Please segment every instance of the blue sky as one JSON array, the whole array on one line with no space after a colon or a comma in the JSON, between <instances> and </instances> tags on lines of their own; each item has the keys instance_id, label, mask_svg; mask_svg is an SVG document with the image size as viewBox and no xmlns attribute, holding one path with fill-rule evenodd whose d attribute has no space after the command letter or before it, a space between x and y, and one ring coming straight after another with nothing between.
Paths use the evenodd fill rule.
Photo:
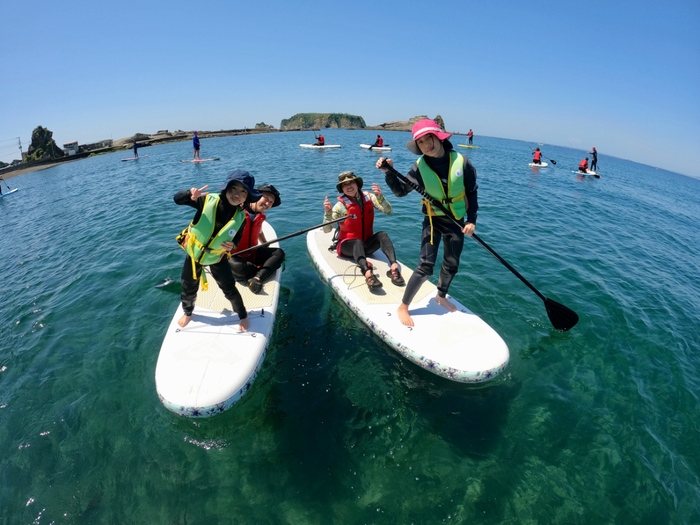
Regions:
<instances>
[{"instance_id":1,"label":"blue sky","mask_svg":"<svg viewBox=\"0 0 700 525\"><path fill-rule=\"evenodd\" d=\"M8 162L19 155L13 139L20 136L25 152L36 125L50 128L58 145L74 140L84 143L165 129L210 130L250 127L261 121L278 126L281 120L299 112L341 112L362 115L369 126L422 114L443 116L448 130L545 143L601 152L700 178L700 163L695 159L700 143L700 7L698 0L591 2L542 1L458 2L363 1L341 2L225 1L55 2L0 2L0 160Z\"/></svg>"}]
</instances>

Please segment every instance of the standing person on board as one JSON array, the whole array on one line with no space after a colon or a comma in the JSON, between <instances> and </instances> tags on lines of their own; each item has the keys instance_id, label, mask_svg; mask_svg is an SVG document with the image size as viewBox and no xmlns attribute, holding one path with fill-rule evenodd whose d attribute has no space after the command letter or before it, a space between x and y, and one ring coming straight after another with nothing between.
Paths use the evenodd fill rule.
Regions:
<instances>
[{"instance_id":1,"label":"standing person on board","mask_svg":"<svg viewBox=\"0 0 700 525\"><path fill-rule=\"evenodd\" d=\"M376 139L374 143L371 147L383 147L384 143L383 138L378 134Z\"/></svg>"},{"instance_id":2,"label":"standing person on board","mask_svg":"<svg viewBox=\"0 0 700 525\"><path fill-rule=\"evenodd\" d=\"M409 280L400 306L397 311L399 319L405 326L413 326L414 322L409 313L409 305L422 285L433 273L441 239L443 243L443 261L438 281L436 302L452 313L457 307L446 298L449 287L458 270L465 237L474 234L478 208L476 170L467 158L456 152L448 139L452 135L443 131L435 121L425 118L413 125L412 132L413 139L406 143L408 150L420 156L406 176L433 198L444 205L461 226L457 225L438 208L424 198L422 205L423 221L419 264ZM412 191L412 187L390 173L386 173L385 178L389 187L397 197L403 197ZM386 172L382 165L386 159L380 157L375 167ZM393 166L391 159L385 161Z\"/></svg>"},{"instance_id":3,"label":"standing person on board","mask_svg":"<svg viewBox=\"0 0 700 525\"><path fill-rule=\"evenodd\" d=\"M587 153L592 156L590 170L596 172L597 170L597 152L595 147L592 147L592 152Z\"/></svg>"},{"instance_id":4,"label":"standing person on board","mask_svg":"<svg viewBox=\"0 0 700 525\"><path fill-rule=\"evenodd\" d=\"M138 158L138 146L136 141L134 138L133 142L132 147L134 154L134 158Z\"/></svg>"},{"instance_id":5,"label":"standing person on board","mask_svg":"<svg viewBox=\"0 0 700 525\"><path fill-rule=\"evenodd\" d=\"M351 171L346 171L339 174L336 188L341 195L334 207L326 195L324 203L324 222L351 215L356 216L342 222L339 228L338 240L336 251L339 256L352 258L363 273L366 283L370 290L383 287L366 258L380 248L391 264L387 274L395 286L403 286L405 283L396 260L394 247L387 233L383 231L373 232L374 212L375 208L385 214L392 214L392 208L377 184L372 184L372 193L361 191L363 180ZM332 226L324 226L324 233L331 232Z\"/></svg>"},{"instance_id":6,"label":"standing person on board","mask_svg":"<svg viewBox=\"0 0 700 525\"><path fill-rule=\"evenodd\" d=\"M193 136L193 160L199 160L200 158L200 140L198 136L197 132L195 129Z\"/></svg>"},{"instance_id":7,"label":"standing person on board","mask_svg":"<svg viewBox=\"0 0 700 525\"><path fill-rule=\"evenodd\" d=\"M280 192L272 185L264 184L255 188L263 196L257 201L246 204L244 208L246 219L240 242L236 246L229 261L230 266L235 276L246 280L249 288L255 294L259 294L262 290L264 282L279 269L285 258L285 253L281 248L268 246L247 252L239 256L235 253L268 241L261 229L266 218L266 211L281 204Z\"/></svg>"},{"instance_id":8,"label":"standing person on board","mask_svg":"<svg viewBox=\"0 0 700 525\"><path fill-rule=\"evenodd\" d=\"M533 161L531 161L535 164L541 164L541 158L542 154L539 147L537 147L534 152L533 155Z\"/></svg>"},{"instance_id":9,"label":"standing person on board","mask_svg":"<svg viewBox=\"0 0 700 525\"><path fill-rule=\"evenodd\" d=\"M580 162L578 169L579 172L586 173L588 169L588 157L585 158L585 159Z\"/></svg>"},{"instance_id":10,"label":"standing person on board","mask_svg":"<svg viewBox=\"0 0 700 525\"><path fill-rule=\"evenodd\" d=\"M247 330L250 324L242 297L236 288L236 283L227 259L229 255L241 238L245 216L242 206L247 202L254 202L261 198L261 194L253 189L255 184L254 178L246 171L238 169L229 173L224 186L220 187L221 193L209 193L204 191L208 186L181 191L174 195L175 204L191 206L197 210L191 224L177 236L178 243L187 253L181 276L182 288L181 300L184 315L177 323L184 328L191 319L201 278L203 291L208 289L206 274L202 272L203 266L208 266L213 277L239 317L239 331Z\"/></svg>"},{"instance_id":11,"label":"standing person on board","mask_svg":"<svg viewBox=\"0 0 700 525\"><path fill-rule=\"evenodd\" d=\"M473 144L473 134L474 136L472 129L470 129L467 135L468 139L468 144L471 145Z\"/></svg>"},{"instance_id":12,"label":"standing person on board","mask_svg":"<svg viewBox=\"0 0 700 525\"><path fill-rule=\"evenodd\" d=\"M320 146L326 145L325 144L325 139L323 135L321 134L319 134L317 138L317 142L313 145Z\"/></svg>"}]
</instances>

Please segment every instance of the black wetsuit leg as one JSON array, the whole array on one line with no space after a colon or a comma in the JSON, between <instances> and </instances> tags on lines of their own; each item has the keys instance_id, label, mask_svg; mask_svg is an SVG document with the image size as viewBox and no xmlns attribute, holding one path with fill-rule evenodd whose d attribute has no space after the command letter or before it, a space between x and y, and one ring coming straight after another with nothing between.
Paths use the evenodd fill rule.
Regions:
<instances>
[{"instance_id":1,"label":"black wetsuit leg","mask_svg":"<svg viewBox=\"0 0 700 525\"><path fill-rule=\"evenodd\" d=\"M181 302L185 315L191 316L193 312L199 286L199 278L201 274L202 268L198 263L195 268L196 274L196 278L193 278L192 269L192 261L188 254L185 260L181 274L182 291L181 296Z\"/></svg>"},{"instance_id":2,"label":"black wetsuit leg","mask_svg":"<svg viewBox=\"0 0 700 525\"><path fill-rule=\"evenodd\" d=\"M365 254L373 254L377 249L381 249L388 259L391 266L396 260L395 252L393 244L387 233L383 231L380 231L375 233L366 240L365 245Z\"/></svg>"},{"instance_id":3,"label":"black wetsuit leg","mask_svg":"<svg viewBox=\"0 0 700 525\"><path fill-rule=\"evenodd\" d=\"M285 258L285 252L280 248L264 247L256 250L256 255L255 262L258 266L255 275L261 282L264 282L272 276L282 264Z\"/></svg>"},{"instance_id":4,"label":"black wetsuit leg","mask_svg":"<svg viewBox=\"0 0 700 525\"><path fill-rule=\"evenodd\" d=\"M366 258L366 254L364 244L360 239L350 239L348 240L344 240L341 244L341 255L352 258L364 274L369 268Z\"/></svg>"},{"instance_id":5,"label":"black wetsuit leg","mask_svg":"<svg viewBox=\"0 0 700 525\"><path fill-rule=\"evenodd\" d=\"M212 276L216 281L225 296L232 304L233 311L237 313L240 319L245 319L248 315L240 293L237 289L234 277L227 259L224 258L216 264L209 266Z\"/></svg>"}]
</instances>

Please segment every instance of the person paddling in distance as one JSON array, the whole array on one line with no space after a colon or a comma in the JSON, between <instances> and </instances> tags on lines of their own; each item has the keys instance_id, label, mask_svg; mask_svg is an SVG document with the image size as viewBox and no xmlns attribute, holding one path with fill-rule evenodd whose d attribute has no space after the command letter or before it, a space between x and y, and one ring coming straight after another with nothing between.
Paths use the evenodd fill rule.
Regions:
<instances>
[{"instance_id":1,"label":"person paddling in distance","mask_svg":"<svg viewBox=\"0 0 700 525\"><path fill-rule=\"evenodd\" d=\"M259 200L246 204L244 208L246 219L240 241L236 246L229 261L230 266L234 276L246 280L249 288L254 294L261 294L264 282L279 269L285 258L285 253L281 248L268 246L249 251L239 256L235 254L240 251L268 242L262 230L263 223L266 219L266 211L281 204L280 192L272 185L264 184L255 189L263 195Z\"/></svg>"},{"instance_id":2,"label":"person paddling in distance","mask_svg":"<svg viewBox=\"0 0 700 525\"><path fill-rule=\"evenodd\" d=\"M228 262L228 256L242 236L245 214L242 208L243 204L258 201L262 195L253 189L255 184L254 177L246 171L238 169L229 173L224 186L220 187L221 193L205 192L209 185L175 193L174 200L176 204L191 206L197 210L192 222L177 238L179 244L187 252L181 276L182 288L181 300L184 315L177 323L183 328L191 321L201 277L203 290L207 290L206 274L202 272L203 266L209 266L212 275L240 319L239 326L240 331L248 330L250 323L242 297L237 289L234 277Z\"/></svg>"},{"instance_id":3,"label":"person paddling in distance","mask_svg":"<svg viewBox=\"0 0 700 525\"><path fill-rule=\"evenodd\" d=\"M535 164L541 164L541 160L542 154L539 147L537 147L533 153L533 161L531 161Z\"/></svg>"},{"instance_id":4,"label":"person paddling in distance","mask_svg":"<svg viewBox=\"0 0 700 525\"><path fill-rule=\"evenodd\" d=\"M468 139L468 144L471 145L473 144L473 137L474 135L472 129L470 129L467 135Z\"/></svg>"},{"instance_id":5,"label":"person paddling in distance","mask_svg":"<svg viewBox=\"0 0 700 525\"><path fill-rule=\"evenodd\" d=\"M199 160L200 158L200 140L198 136L198 133L195 129L193 136L193 160Z\"/></svg>"},{"instance_id":6,"label":"person paddling in distance","mask_svg":"<svg viewBox=\"0 0 700 525\"><path fill-rule=\"evenodd\" d=\"M314 145L318 146L322 146L325 145L325 139L323 135L321 134L319 134L316 142Z\"/></svg>"},{"instance_id":7,"label":"person paddling in distance","mask_svg":"<svg viewBox=\"0 0 700 525\"><path fill-rule=\"evenodd\" d=\"M378 134L376 139L374 143L371 147L383 147L384 143L383 138Z\"/></svg>"},{"instance_id":8,"label":"person paddling in distance","mask_svg":"<svg viewBox=\"0 0 700 525\"><path fill-rule=\"evenodd\" d=\"M438 280L436 302L452 313L457 307L447 299L449 287L458 270L465 237L474 234L478 208L476 170L468 159L455 151L449 140L451 134L443 131L434 120L424 119L415 123L412 129L412 139L406 143L408 150L420 156L406 177L447 208L461 227L456 224L438 208L425 199L422 203L423 223L419 264L409 280L400 306L397 311L400 322L408 327L415 324L409 313L409 305L422 285L433 273L441 240L443 241L443 261ZM391 159L380 158L376 164L377 169L385 170L385 178L389 187L397 197L402 197L413 191L411 187L383 167L384 161L393 166Z\"/></svg>"},{"instance_id":9,"label":"person paddling in distance","mask_svg":"<svg viewBox=\"0 0 700 525\"><path fill-rule=\"evenodd\" d=\"M134 138L133 142L132 147L134 154L134 158L138 158L138 146L136 141Z\"/></svg>"},{"instance_id":10,"label":"person paddling in distance","mask_svg":"<svg viewBox=\"0 0 700 525\"><path fill-rule=\"evenodd\" d=\"M340 195L334 207L326 195L324 202L324 222L351 215L356 216L342 222L339 228L338 242L335 248L339 256L352 258L363 273L367 286L372 290L383 286L366 257L379 249L386 255L390 265L387 275L395 286L404 286L405 282L396 259L394 247L387 233L383 231L373 232L374 212L375 208L385 214L392 214L391 206L376 183L372 185L372 193L362 192L363 180L351 171L344 171L338 175L337 189ZM333 227L324 225L324 232L329 233Z\"/></svg>"},{"instance_id":11,"label":"person paddling in distance","mask_svg":"<svg viewBox=\"0 0 700 525\"><path fill-rule=\"evenodd\" d=\"M595 147L592 147L592 151L587 154L592 155L591 164L590 170L596 172L597 170L597 152Z\"/></svg>"},{"instance_id":12,"label":"person paddling in distance","mask_svg":"<svg viewBox=\"0 0 700 525\"><path fill-rule=\"evenodd\" d=\"M580 162L578 169L579 172L583 173L587 173L588 167L588 157L585 158L585 159Z\"/></svg>"}]
</instances>

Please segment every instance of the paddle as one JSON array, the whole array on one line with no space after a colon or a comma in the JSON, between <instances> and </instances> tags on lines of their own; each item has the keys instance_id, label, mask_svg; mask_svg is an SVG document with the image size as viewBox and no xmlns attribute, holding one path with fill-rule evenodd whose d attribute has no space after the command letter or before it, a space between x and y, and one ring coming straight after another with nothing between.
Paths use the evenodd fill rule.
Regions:
<instances>
[{"instance_id":1,"label":"paddle","mask_svg":"<svg viewBox=\"0 0 700 525\"><path fill-rule=\"evenodd\" d=\"M579 319L578 315L571 309L546 297L540 292L530 283L514 268L481 239L476 233L472 233L472 237L491 254L543 300L549 318L552 324L557 330L566 331L574 327ZM442 203L436 200L428 194L416 184L412 182L400 173L384 160L381 167L387 170L422 195L438 208L442 210L445 215L461 228L463 227L452 215Z\"/></svg>"},{"instance_id":2,"label":"paddle","mask_svg":"<svg viewBox=\"0 0 700 525\"><path fill-rule=\"evenodd\" d=\"M7 184L3 178L0 178L7 188L7 189L11 191L11 188Z\"/></svg>"},{"instance_id":3,"label":"paddle","mask_svg":"<svg viewBox=\"0 0 700 525\"><path fill-rule=\"evenodd\" d=\"M316 229L332 224L343 221L349 218L355 218L355 215L350 215L333 220L289 234L266 242L234 253L231 255L237 256L250 251L256 250L256 249L268 246L276 242L294 237L315 229Z\"/></svg>"},{"instance_id":4,"label":"paddle","mask_svg":"<svg viewBox=\"0 0 700 525\"><path fill-rule=\"evenodd\" d=\"M547 157L542 154L542 156L543 156L549 160L553 165L556 165L557 163L556 161L551 159ZM532 148L531 148L533 152L536 149Z\"/></svg>"}]
</instances>

